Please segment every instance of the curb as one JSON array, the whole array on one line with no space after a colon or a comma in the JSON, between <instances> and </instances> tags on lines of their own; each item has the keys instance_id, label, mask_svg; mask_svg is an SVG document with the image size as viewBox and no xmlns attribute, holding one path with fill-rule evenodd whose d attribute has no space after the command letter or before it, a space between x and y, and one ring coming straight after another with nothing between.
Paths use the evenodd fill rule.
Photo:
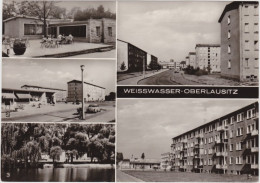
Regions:
<instances>
[{"instance_id":1,"label":"curb","mask_svg":"<svg viewBox=\"0 0 260 183\"><path fill-rule=\"evenodd\" d=\"M115 49L115 47L113 46L106 46L104 47L94 48L90 49L77 51L69 52L61 53L53 54L38 56L32 57L35 58L48 58L50 57L55 58L59 58L73 56L77 55L86 54L98 52L105 52L101 50L106 49Z\"/></svg>"},{"instance_id":2,"label":"curb","mask_svg":"<svg viewBox=\"0 0 260 183\"><path fill-rule=\"evenodd\" d=\"M157 75L157 74L154 74L154 75L146 77L147 78L140 79L137 83L139 86L139 82L146 79L154 76ZM159 74L163 73L167 71L169 70L164 71L159 73L158 74Z\"/></svg>"}]
</instances>

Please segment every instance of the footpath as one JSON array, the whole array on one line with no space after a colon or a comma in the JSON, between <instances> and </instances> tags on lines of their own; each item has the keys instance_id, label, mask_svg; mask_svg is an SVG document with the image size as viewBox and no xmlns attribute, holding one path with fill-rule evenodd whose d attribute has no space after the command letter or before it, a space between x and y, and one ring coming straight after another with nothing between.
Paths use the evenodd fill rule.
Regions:
<instances>
[{"instance_id":1,"label":"footpath","mask_svg":"<svg viewBox=\"0 0 260 183\"><path fill-rule=\"evenodd\" d=\"M123 80L117 82L118 85L137 85L140 80L144 79L143 75L139 75L139 76L134 77ZM158 74L164 72L169 71L167 70L162 69L162 70L151 72L150 72L146 74L145 73L145 78L147 78Z\"/></svg>"}]
</instances>

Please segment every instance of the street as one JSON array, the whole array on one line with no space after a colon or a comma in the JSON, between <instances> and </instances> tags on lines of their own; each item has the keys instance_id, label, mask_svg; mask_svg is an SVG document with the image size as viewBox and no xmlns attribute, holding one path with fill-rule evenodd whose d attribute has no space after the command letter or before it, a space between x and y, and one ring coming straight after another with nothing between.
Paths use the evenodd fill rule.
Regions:
<instances>
[{"instance_id":1,"label":"street","mask_svg":"<svg viewBox=\"0 0 260 183\"><path fill-rule=\"evenodd\" d=\"M236 81L223 78L218 74L200 75L202 76L190 75L186 74L185 75L183 71L176 72L173 70L169 70L140 80L136 83L139 85L226 85L233 86L242 85L242 83L240 83ZM252 83L243 83L244 86L245 85L252 85Z\"/></svg>"},{"instance_id":2,"label":"street","mask_svg":"<svg viewBox=\"0 0 260 183\"><path fill-rule=\"evenodd\" d=\"M25 109L25 111L15 112L11 112L11 113L10 117L5 117L5 113L2 113L2 121L9 121L30 122L80 122L84 120L79 119L79 115L77 112L77 107L81 107L77 105L63 104L58 104L54 107L50 106L44 106L40 109L34 108L29 108L30 106ZM115 108L113 104L112 103L108 103L104 105L100 104L101 112L95 113L86 113L86 117L85 122L115 122Z\"/></svg>"},{"instance_id":3,"label":"street","mask_svg":"<svg viewBox=\"0 0 260 183\"><path fill-rule=\"evenodd\" d=\"M119 182L143 182L143 181L132 176L121 171L117 169L116 172L116 181Z\"/></svg>"},{"instance_id":4,"label":"street","mask_svg":"<svg viewBox=\"0 0 260 183\"><path fill-rule=\"evenodd\" d=\"M144 79L139 81L138 84L141 85L195 85L199 83L192 81L191 81L184 78L181 73L174 73L174 70L169 70L164 72L163 72L150 77Z\"/></svg>"}]
</instances>

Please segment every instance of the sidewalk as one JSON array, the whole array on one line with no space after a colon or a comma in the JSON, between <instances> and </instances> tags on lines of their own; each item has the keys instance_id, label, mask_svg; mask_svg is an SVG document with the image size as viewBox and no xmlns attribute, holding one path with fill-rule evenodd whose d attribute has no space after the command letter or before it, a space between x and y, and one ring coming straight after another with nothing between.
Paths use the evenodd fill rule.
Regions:
<instances>
[{"instance_id":1,"label":"sidewalk","mask_svg":"<svg viewBox=\"0 0 260 183\"><path fill-rule=\"evenodd\" d=\"M123 172L117 169L116 172L116 182L145 182L137 178Z\"/></svg>"},{"instance_id":2,"label":"sidewalk","mask_svg":"<svg viewBox=\"0 0 260 183\"><path fill-rule=\"evenodd\" d=\"M113 49L113 45L100 44L81 42L75 42L72 44L66 44L59 46L61 47L49 48L41 48L41 41L42 40L39 39L35 40L29 40L29 45L23 55L15 55L12 48L10 51L9 57L59 57L65 57L83 54L101 52L102 50L109 49ZM4 45L3 48L3 52L6 52L6 49Z\"/></svg>"},{"instance_id":3,"label":"sidewalk","mask_svg":"<svg viewBox=\"0 0 260 183\"><path fill-rule=\"evenodd\" d=\"M117 82L118 85L137 85L140 80L144 79L143 76L144 75L140 75L135 77L130 78L120 81ZM161 70L152 72L145 75L145 78L147 78L155 75L160 73L168 71L169 70L162 69Z\"/></svg>"},{"instance_id":4,"label":"sidewalk","mask_svg":"<svg viewBox=\"0 0 260 183\"><path fill-rule=\"evenodd\" d=\"M25 105L24 110L20 110L17 112L11 112L10 117L6 117L5 113L1 113L3 122L4 121L7 120L11 120L11 119L15 120L15 119L23 117L36 116L42 114L44 114L52 112L56 112L69 111L75 109L75 112L77 112L76 109L81 106L80 105L66 104L63 103L61 104L58 103L54 105L56 106L51 106L50 104L44 105L41 106L41 108L33 107L30 105Z\"/></svg>"}]
</instances>

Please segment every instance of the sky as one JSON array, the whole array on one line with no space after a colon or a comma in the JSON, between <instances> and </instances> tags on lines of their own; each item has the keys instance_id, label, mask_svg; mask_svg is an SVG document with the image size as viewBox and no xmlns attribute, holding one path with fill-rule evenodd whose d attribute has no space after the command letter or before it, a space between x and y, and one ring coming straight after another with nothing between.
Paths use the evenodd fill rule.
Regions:
<instances>
[{"instance_id":1,"label":"sky","mask_svg":"<svg viewBox=\"0 0 260 183\"><path fill-rule=\"evenodd\" d=\"M231 2L118 2L118 39L124 40L133 44L151 54L158 57L160 61L168 61L172 59L179 62L185 59L189 52L195 52L195 44L220 44L220 26L218 20L224 9L226 4Z\"/></svg>"},{"instance_id":2,"label":"sky","mask_svg":"<svg viewBox=\"0 0 260 183\"><path fill-rule=\"evenodd\" d=\"M81 10L83 10L89 8L96 8L100 5L104 5L103 6L106 12L106 10L110 10L110 12L115 13L116 13L116 5L115 1L90 1L86 0L82 1L64 0L66 1L56 1L56 5L62 8L66 8L67 12L69 12L72 8L77 7L81 8ZM11 0L3 0L4 3L9 3L14 2ZM15 2L21 2L26 0L15 0Z\"/></svg>"},{"instance_id":3,"label":"sky","mask_svg":"<svg viewBox=\"0 0 260 183\"><path fill-rule=\"evenodd\" d=\"M34 85L46 87L50 87L63 89L67 89L67 82L68 82L74 79L81 80L81 72L80 65L85 65L84 76L84 81L106 88L106 95L111 92L115 92L116 73L115 66L115 60L101 60L93 59L95 60L81 59L20 59L3 59L2 70L3 71L2 78L2 87L7 88L20 89L22 85Z\"/></svg>"},{"instance_id":4,"label":"sky","mask_svg":"<svg viewBox=\"0 0 260 183\"><path fill-rule=\"evenodd\" d=\"M174 137L227 114L257 101L256 100L218 99L137 99L119 99L117 103L118 104L117 119L117 151L123 153L124 158L130 158L132 156L140 158L142 153L145 153L145 158L160 159L161 153L170 152L171 139Z\"/></svg>"}]
</instances>

